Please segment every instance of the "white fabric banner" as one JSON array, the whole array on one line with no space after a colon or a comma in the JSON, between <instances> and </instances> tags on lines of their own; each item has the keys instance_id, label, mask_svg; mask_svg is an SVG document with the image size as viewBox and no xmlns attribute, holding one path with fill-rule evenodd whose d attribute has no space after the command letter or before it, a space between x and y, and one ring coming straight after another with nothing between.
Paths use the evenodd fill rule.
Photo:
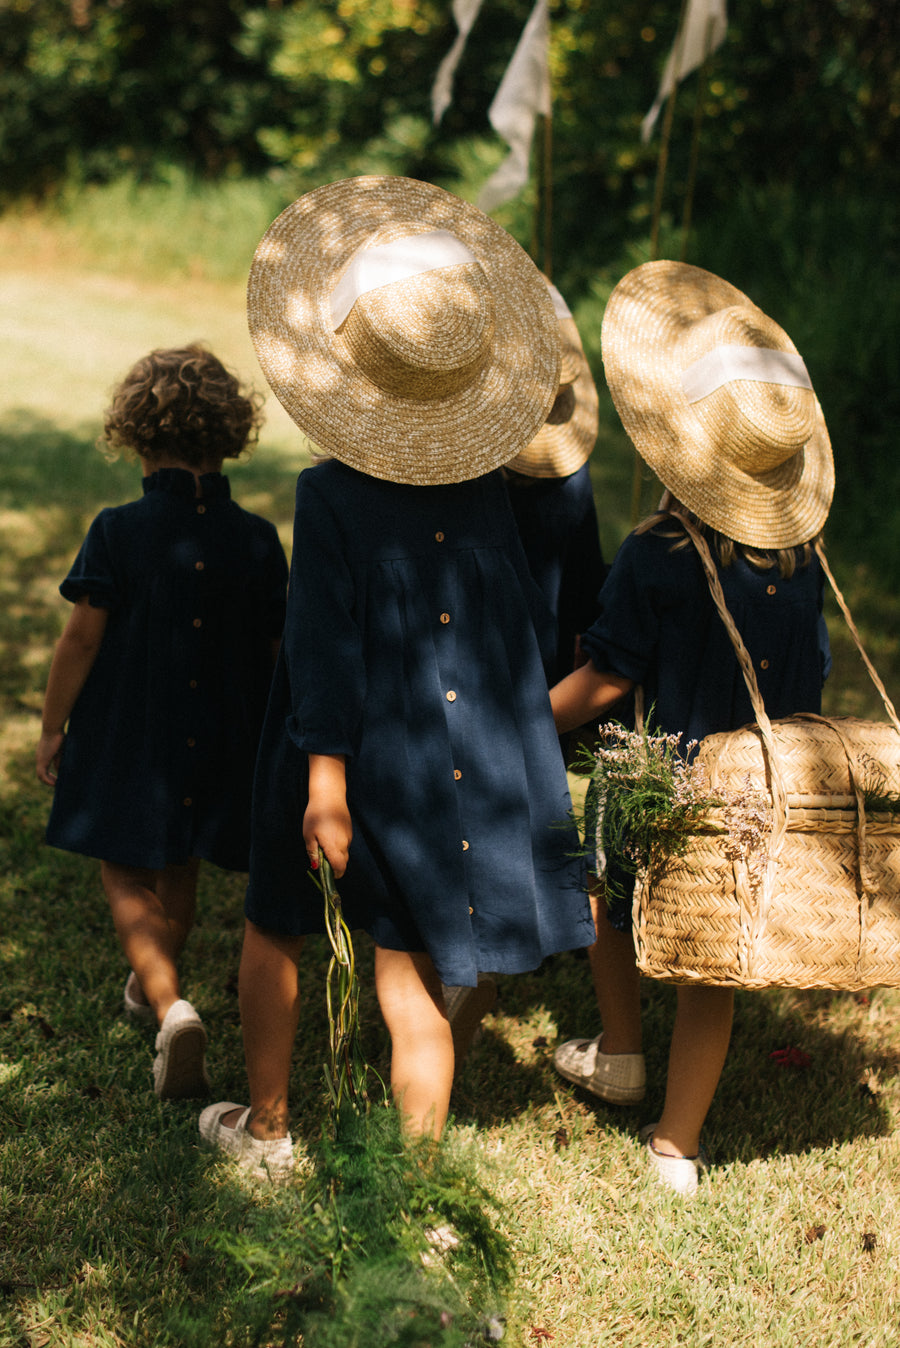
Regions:
<instances>
[{"instance_id":1,"label":"white fabric banner","mask_svg":"<svg viewBox=\"0 0 900 1348\"><path fill-rule=\"evenodd\" d=\"M332 292L331 305L333 327L336 331L345 320L359 296L381 286L441 267L476 261L475 254L450 231L438 230L393 240L389 243L357 251Z\"/></svg>"},{"instance_id":2,"label":"white fabric banner","mask_svg":"<svg viewBox=\"0 0 900 1348\"><path fill-rule=\"evenodd\" d=\"M482 0L453 0L452 11L458 30L457 36L450 50L442 61L438 69L431 95L433 122L437 126L452 100L452 90L455 73L469 34L482 5Z\"/></svg>"},{"instance_id":3,"label":"white fabric banner","mask_svg":"<svg viewBox=\"0 0 900 1348\"><path fill-rule=\"evenodd\" d=\"M515 197L528 182L530 149L537 115L551 116L551 96L549 72L549 23L548 0L537 0L508 67L489 109L489 120L496 131L510 145L510 153L484 186L477 200L477 205L486 212Z\"/></svg>"},{"instance_id":4,"label":"white fabric banner","mask_svg":"<svg viewBox=\"0 0 900 1348\"><path fill-rule=\"evenodd\" d=\"M642 123L642 140L645 144L649 140L663 104L679 82L706 60L723 42L727 31L726 0L689 0L683 25L679 29L664 69L656 100Z\"/></svg>"},{"instance_id":5,"label":"white fabric banner","mask_svg":"<svg viewBox=\"0 0 900 1348\"><path fill-rule=\"evenodd\" d=\"M735 345L721 345L715 347L681 373L682 388L689 403L697 402L732 380L746 380L812 389L812 384L803 360L798 354L775 349Z\"/></svg>"}]
</instances>

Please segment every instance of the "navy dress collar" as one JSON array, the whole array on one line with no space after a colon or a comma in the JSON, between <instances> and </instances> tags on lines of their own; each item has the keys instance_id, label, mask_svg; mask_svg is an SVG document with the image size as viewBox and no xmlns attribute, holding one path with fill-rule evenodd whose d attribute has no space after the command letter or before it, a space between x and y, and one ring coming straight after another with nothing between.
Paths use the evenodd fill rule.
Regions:
<instances>
[{"instance_id":1,"label":"navy dress collar","mask_svg":"<svg viewBox=\"0 0 900 1348\"><path fill-rule=\"evenodd\" d=\"M142 479L142 487L145 495L154 490L164 491L176 496L196 498L196 488L194 474L186 469L168 467L159 469ZM201 474L199 479L201 494L204 499L220 497L230 500L230 484L228 478L220 472Z\"/></svg>"}]
</instances>

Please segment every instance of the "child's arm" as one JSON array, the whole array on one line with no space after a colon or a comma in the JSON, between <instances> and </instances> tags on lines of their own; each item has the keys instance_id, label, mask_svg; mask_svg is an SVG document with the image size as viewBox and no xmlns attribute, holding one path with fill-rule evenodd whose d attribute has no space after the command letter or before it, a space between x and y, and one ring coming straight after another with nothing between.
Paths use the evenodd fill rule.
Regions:
<instances>
[{"instance_id":1,"label":"child's arm","mask_svg":"<svg viewBox=\"0 0 900 1348\"><path fill-rule=\"evenodd\" d=\"M598 719L634 686L633 680L608 672L602 672L589 660L555 685L550 691L551 705L558 734L575 729L592 720Z\"/></svg>"},{"instance_id":2,"label":"child's arm","mask_svg":"<svg viewBox=\"0 0 900 1348\"><path fill-rule=\"evenodd\" d=\"M314 870L318 865L318 848L322 849L337 878L341 877L346 869L352 832L352 825L346 799L346 760L344 755L309 753L309 799L303 822L303 834L311 864Z\"/></svg>"},{"instance_id":3,"label":"child's arm","mask_svg":"<svg viewBox=\"0 0 900 1348\"><path fill-rule=\"evenodd\" d=\"M36 754L37 777L48 786L55 786L58 766L65 736L66 723L93 665L102 642L108 618L108 610L90 605L88 596L82 596L76 602L63 633L56 647L50 669L42 716L42 731Z\"/></svg>"}]
</instances>

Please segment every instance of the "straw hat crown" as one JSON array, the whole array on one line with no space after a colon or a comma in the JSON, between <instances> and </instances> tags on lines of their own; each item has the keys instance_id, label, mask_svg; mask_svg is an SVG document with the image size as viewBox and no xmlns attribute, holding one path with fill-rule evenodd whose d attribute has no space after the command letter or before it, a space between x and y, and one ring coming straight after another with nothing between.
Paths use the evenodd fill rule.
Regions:
<instances>
[{"instance_id":1,"label":"straw hat crown","mask_svg":"<svg viewBox=\"0 0 900 1348\"><path fill-rule=\"evenodd\" d=\"M267 381L292 418L319 448L365 473L391 481L427 485L464 481L507 463L542 426L558 389L560 360L559 326L541 273L513 238L480 210L433 185L406 178L373 176L339 181L314 190L289 206L270 226L256 250L248 284L248 318L254 346Z\"/></svg>"},{"instance_id":2,"label":"straw hat crown","mask_svg":"<svg viewBox=\"0 0 900 1348\"><path fill-rule=\"evenodd\" d=\"M589 458L597 437L599 421L599 403L597 391L576 324L569 309L556 287L545 277L558 319L561 348L561 361L557 394L544 423L534 438L509 464L509 468L527 477L548 479L568 477L582 467Z\"/></svg>"},{"instance_id":3,"label":"straw hat crown","mask_svg":"<svg viewBox=\"0 0 900 1348\"><path fill-rule=\"evenodd\" d=\"M827 428L805 367L788 335L741 292L713 274L687 264L659 260L636 268L620 281L607 304L601 335L604 366L611 395L624 425L640 454L667 488L704 523L739 542L759 548L791 548L814 537L824 525L834 492L834 470Z\"/></svg>"}]
</instances>

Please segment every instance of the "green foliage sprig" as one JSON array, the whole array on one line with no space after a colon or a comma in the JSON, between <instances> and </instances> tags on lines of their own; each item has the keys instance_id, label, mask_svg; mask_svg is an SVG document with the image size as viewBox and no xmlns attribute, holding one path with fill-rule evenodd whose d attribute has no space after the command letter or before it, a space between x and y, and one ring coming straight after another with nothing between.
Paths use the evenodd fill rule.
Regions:
<instances>
[{"instance_id":1,"label":"green foliage sprig","mask_svg":"<svg viewBox=\"0 0 900 1348\"><path fill-rule=\"evenodd\" d=\"M330 1064L324 1071L330 1099L335 1137L340 1131L342 1114L347 1105L357 1112L365 1111L368 1103L367 1077L370 1070L361 1051L359 1035L359 989L352 938L345 921L332 867L320 847L318 870L307 872L323 896L326 931L332 950L326 978L326 1000L329 1024Z\"/></svg>"}]
</instances>

